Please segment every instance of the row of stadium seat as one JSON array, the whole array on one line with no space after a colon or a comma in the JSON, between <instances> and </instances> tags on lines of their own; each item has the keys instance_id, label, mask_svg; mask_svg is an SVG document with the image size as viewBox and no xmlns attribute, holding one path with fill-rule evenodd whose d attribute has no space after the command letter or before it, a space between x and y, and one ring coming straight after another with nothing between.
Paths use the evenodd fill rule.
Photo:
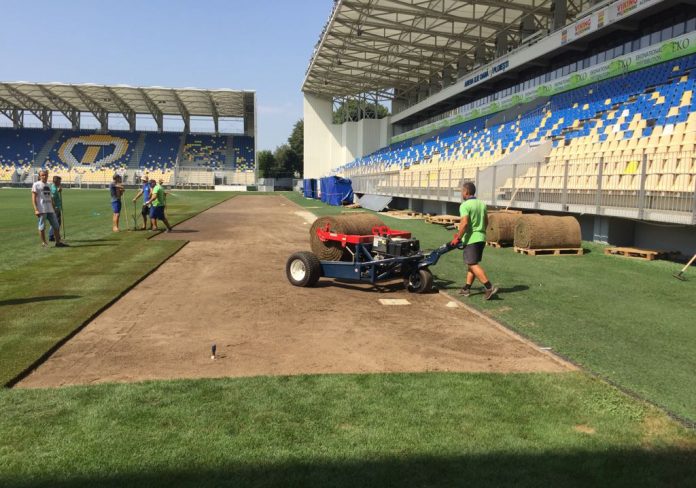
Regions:
<instances>
[{"instance_id":1,"label":"row of stadium seat","mask_svg":"<svg viewBox=\"0 0 696 488\"><path fill-rule=\"evenodd\" d=\"M37 165L55 168L88 167L107 167L112 171L119 168L133 167L151 170L163 170L173 168L178 160L183 135L176 133L144 133L120 131L111 131L106 134L98 134L92 131L24 129L0 128L0 165L26 168ZM255 165L254 156L254 138L249 136L222 136L187 134L181 152L181 162L208 167L224 169L253 170ZM231 138L233 144L228 149L228 142Z\"/></svg>"},{"instance_id":2,"label":"row of stadium seat","mask_svg":"<svg viewBox=\"0 0 696 488\"><path fill-rule=\"evenodd\" d=\"M92 132L66 130L60 132L58 138L49 152L44 164L55 168L60 167L66 168L78 165L85 167L92 166L106 166L113 169L126 167L135 150L138 134L129 132L111 132L107 134L96 134Z\"/></svg>"},{"instance_id":3,"label":"row of stadium seat","mask_svg":"<svg viewBox=\"0 0 696 488\"><path fill-rule=\"evenodd\" d=\"M139 167L149 170L164 170L173 168L176 163L177 156L181 140L181 135L174 133L147 133L144 140L144 144L140 160Z\"/></svg>"},{"instance_id":4,"label":"row of stadium seat","mask_svg":"<svg viewBox=\"0 0 696 488\"><path fill-rule=\"evenodd\" d=\"M250 171L254 170L255 166L254 156L255 152L254 138L250 136L233 136L233 142L232 149L234 161L234 167L241 171Z\"/></svg>"},{"instance_id":5,"label":"row of stadium seat","mask_svg":"<svg viewBox=\"0 0 696 488\"><path fill-rule=\"evenodd\" d=\"M21 130L7 129L0 129L0 165L23 167L31 166L36 160L38 154L51 138L52 132L34 129Z\"/></svg>"},{"instance_id":6,"label":"row of stadium seat","mask_svg":"<svg viewBox=\"0 0 696 488\"><path fill-rule=\"evenodd\" d=\"M212 168L221 168L226 166L227 162L226 154L227 146L227 137L217 137L210 135L195 135L189 134L186 139L183 151L183 160Z\"/></svg>"},{"instance_id":7,"label":"row of stadium seat","mask_svg":"<svg viewBox=\"0 0 696 488\"><path fill-rule=\"evenodd\" d=\"M551 97L546 106L518 117L513 121L485 126L486 119L458 125L426 138L413 139L389 146L345 165L337 171L347 176L395 171L404 176L400 183L411 187L428 180L430 186L439 184L431 177L431 170L485 168L522 147L550 140L553 147L541 170L540 184L542 188L555 189L563 188L564 172L568 163L568 189L597 188L598 165L601 157L605 161L602 181L604 189L638 189L643 156L647 159L645 190L694 191L693 179L696 174L696 98L692 95L696 87L696 55L692 55ZM537 179L535 166L519 175L514 183L509 178L501 189L535 188ZM426 178L416 175L426 172Z\"/></svg>"}]
</instances>

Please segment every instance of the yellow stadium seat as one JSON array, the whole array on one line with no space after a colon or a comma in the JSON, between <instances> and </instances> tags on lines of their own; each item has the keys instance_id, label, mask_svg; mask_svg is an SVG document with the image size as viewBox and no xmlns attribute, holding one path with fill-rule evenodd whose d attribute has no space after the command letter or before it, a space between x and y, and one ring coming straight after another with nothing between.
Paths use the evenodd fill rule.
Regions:
<instances>
[{"instance_id":1,"label":"yellow stadium seat","mask_svg":"<svg viewBox=\"0 0 696 488\"><path fill-rule=\"evenodd\" d=\"M650 174L646 176L645 185L645 189L649 191L654 191L658 189L660 175L656 174Z\"/></svg>"},{"instance_id":2,"label":"yellow stadium seat","mask_svg":"<svg viewBox=\"0 0 696 488\"><path fill-rule=\"evenodd\" d=\"M603 188L609 190L614 190L619 189L620 176L615 174L613 174L608 176L603 179Z\"/></svg>"},{"instance_id":3,"label":"yellow stadium seat","mask_svg":"<svg viewBox=\"0 0 696 488\"><path fill-rule=\"evenodd\" d=\"M634 182L636 178L634 175L622 175L620 181L619 185L619 189L624 190L631 190L635 189L634 186Z\"/></svg>"},{"instance_id":4,"label":"yellow stadium seat","mask_svg":"<svg viewBox=\"0 0 696 488\"><path fill-rule=\"evenodd\" d=\"M695 186L693 182L695 178L693 175L685 174L680 174L675 177L673 184L673 190L681 192L691 192L695 191Z\"/></svg>"},{"instance_id":5,"label":"yellow stadium seat","mask_svg":"<svg viewBox=\"0 0 696 488\"><path fill-rule=\"evenodd\" d=\"M674 184L674 174L662 174L659 180L658 186L658 190L663 191L672 191Z\"/></svg>"}]
</instances>

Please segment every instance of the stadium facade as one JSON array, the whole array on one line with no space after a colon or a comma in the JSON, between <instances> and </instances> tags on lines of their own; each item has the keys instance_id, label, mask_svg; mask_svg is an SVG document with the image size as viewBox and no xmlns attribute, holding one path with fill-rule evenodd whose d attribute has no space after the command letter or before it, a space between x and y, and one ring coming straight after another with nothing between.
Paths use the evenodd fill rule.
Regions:
<instances>
[{"instance_id":1,"label":"stadium facade","mask_svg":"<svg viewBox=\"0 0 696 488\"><path fill-rule=\"evenodd\" d=\"M351 178L356 193L392 196L396 205L429 212L455 213L462 180L476 181L482 199L493 205L545 212L578 214L585 240L696 252L696 61L696 5L693 1L625 0L586 3L563 0L455 1L338 0L315 49L303 83L305 128L305 179L337 174ZM375 118L375 110L359 110L356 120L335 121L335 109L350 100L362 109L380 101L392 108L389 117Z\"/></svg>"},{"instance_id":2,"label":"stadium facade","mask_svg":"<svg viewBox=\"0 0 696 488\"><path fill-rule=\"evenodd\" d=\"M47 168L54 174L60 175L67 186L99 186L109 182L115 172L121 174L127 184L137 184L144 174L178 187L211 188L218 185L243 187L256 184L256 95L254 91L183 89L114 85L8 82L0 82L0 185L25 185L35 181L39 168Z\"/></svg>"}]
</instances>

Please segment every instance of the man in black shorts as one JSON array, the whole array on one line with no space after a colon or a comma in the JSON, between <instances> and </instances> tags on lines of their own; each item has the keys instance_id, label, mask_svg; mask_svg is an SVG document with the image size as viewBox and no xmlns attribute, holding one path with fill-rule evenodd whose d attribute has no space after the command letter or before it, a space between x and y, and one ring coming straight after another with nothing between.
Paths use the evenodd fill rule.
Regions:
<instances>
[{"instance_id":1,"label":"man in black shorts","mask_svg":"<svg viewBox=\"0 0 696 488\"><path fill-rule=\"evenodd\" d=\"M467 266L466 283L459 293L465 296L470 296L470 289L476 277L485 287L485 299L490 300L498 291L497 287L493 287L480 264L486 243L487 209L485 203L475 198L476 188L473 182L465 182L462 187L461 193L463 200L460 206L460 214L461 218L458 232L451 241L451 245L456 245L461 241L464 245L464 261Z\"/></svg>"},{"instance_id":2,"label":"man in black shorts","mask_svg":"<svg viewBox=\"0 0 696 488\"><path fill-rule=\"evenodd\" d=\"M142 230L146 230L148 227L149 218L150 204L147 203L150 197L151 191L154 186L149 180L147 176L142 176L142 187L135 196L132 201L135 203L140 196L143 195L143 204L141 210L141 215L143 219L143 223ZM152 229L151 224L150 225L150 229Z\"/></svg>"}]
</instances>

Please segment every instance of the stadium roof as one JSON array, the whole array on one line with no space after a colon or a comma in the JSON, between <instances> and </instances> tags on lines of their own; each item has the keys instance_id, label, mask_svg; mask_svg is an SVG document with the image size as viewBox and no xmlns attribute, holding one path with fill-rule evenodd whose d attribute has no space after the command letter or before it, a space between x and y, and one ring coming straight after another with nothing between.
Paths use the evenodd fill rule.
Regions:
<instances>
[{"instance_id":1,"label":"stadium roof","mask_svg":"<svg viewBox=\"0 0 696 488\"><path fill-rule=\"evenodd\" d=\"M241 91L226 89L209 90L190 88L175 89L160 87L134 87L126 85L113 85L46 83L33 83L21 82L0 82L0 113L7 115L12 111L29 110L41 119L48 117L51 112L61 112L69 119L74 121L78 113L92 113L99 121L104 121L108 114L120 114L134 124L136 114L150 114L160 124L164 116L180 116L188 123L191 116L210 116L216 121L222 117L248 117L254 113L255 93L252 91Z\"/></svg>"},{"instance_id":2,"label":"stadium roof","mask_svg":"<svg viewBox=\"0 0 696 488\"><path fill-rule=\"evenodd\" d=\"M447 66L462 61L473 66L477 49L494 50L497 36L504 31L511 39L519 41L522 18L533 19L537 30L548 27L548 20L552 15L552 0L336 0L333 12L316 47L302 87L303 91L326 96L349 96L364 93L384 93L391 88L408 89L442 71ZM569 11L573 9L573 2L568 2Z\"/></svg>"}]
</instances>

